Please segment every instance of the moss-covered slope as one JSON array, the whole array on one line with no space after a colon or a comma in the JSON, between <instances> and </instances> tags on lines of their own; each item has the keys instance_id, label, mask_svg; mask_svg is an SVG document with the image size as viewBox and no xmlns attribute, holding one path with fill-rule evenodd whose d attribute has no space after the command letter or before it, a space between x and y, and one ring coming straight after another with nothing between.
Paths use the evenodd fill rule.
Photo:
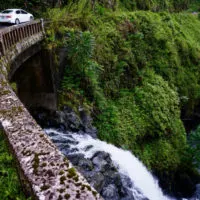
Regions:
<instances>
[{"instance_id":1,"label":"moss-covered slope","mask_svg":"<svg viewBox=\"0 0 200 200\"><path fill-rule=\"evenodd\" d=\"M192 165L191 160L184 157L187 147L185 130L180 117L181 109L188 116L194 112L195 106L199 105L200 89L200 22L196 15L188 14L170 14L166 12L156 13L145 11L125 12L118 9L114 12L97 4L94 10L82 0L79 4L70 6L59 12L55 10L50 11L49 17L53 16L54 24L48 33L51 45L56 43L55 31L61 32L57 36L65 35L60 41L61 45L65 44L68 49L68 63L60 97L60 105L66 104L73 107L84 106L94 115L100 138L123 148L131 150L135 154L151 169L159 173L175 172L179 169ZM62 27L56 20L60 18L66 19Z\"/></svg>"}]
</instances>

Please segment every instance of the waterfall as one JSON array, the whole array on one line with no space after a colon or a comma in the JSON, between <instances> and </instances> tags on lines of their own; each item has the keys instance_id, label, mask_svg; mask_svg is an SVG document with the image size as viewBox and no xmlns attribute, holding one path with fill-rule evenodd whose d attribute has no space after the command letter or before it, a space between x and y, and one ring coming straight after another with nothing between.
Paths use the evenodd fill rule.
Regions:
<instances>
[{"instance_id":1,"label":"waterfall","mask_svg":"<svg viewBox=\"0 0 200 200\"><path fill-rule=\"evenodd\" d=\"M52 129L46 129L45 131L54 141L58 141L57 142L58 149L60 143L66 141L72 150L75 149L75 153L84 154L85 158L91 158L95 153L99 151L103 151L109 153L112 160L114 164L120 173L126 175L131 179L132 185L131 191L132 191L134 199L139 200L149 199L150 200L172 200L173 198L164 195L160 187L159 187L157 179L154 177L152 175L142 163L139 159L134 156L131 152L115 147L115 146L91 137L91 136L84 134L84 135L73 133L68 132L67 134L63 132ZM75 140L77 142L71 142Z\"/></svg>"},{"instance_id":2,"label":"waterfall","mask_svg":"<svg viewBox=\"0 0 200 200\"><path fill-rule=\"evenodd\" d=\"M73 135L73 137L79 142L77 146L77 147L81 153L84 153L86 157L91 157L95 152L104 150L102 151L108 152L111 156L111 158L118 167L119 171L123 174L124 174L128 175L131 179L135 187L139 189L142 193L146 197L151 200L166 200L171 199L165 196L164 196L159 186L158 187L158 182L151 174L146 168L131 152L123 150L105 142L101 141L97 139L94 139L87 135L88 136L77 135ZM88 145L92 145L94 146L90 150L85 152L85 147L90 146ZM134 188L133 187L133 192L138 192L134 190Z\"/></svg>"}]
</instances>

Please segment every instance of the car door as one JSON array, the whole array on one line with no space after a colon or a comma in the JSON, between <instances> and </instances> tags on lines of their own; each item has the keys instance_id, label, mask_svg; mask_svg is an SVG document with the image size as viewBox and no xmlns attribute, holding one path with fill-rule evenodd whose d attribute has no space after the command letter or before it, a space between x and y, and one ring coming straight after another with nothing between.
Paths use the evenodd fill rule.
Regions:
<instances>
[{"instance_id":1,"label":"car door","mask_svg":"<svg viewBox=\"0 0 200 200\"><path fill-rule=\"evenodd\" d=\"M23 10L20 10L21 12L22 17L23 21L24 22L30 21L29 20L29 16L27 12Z\"/></svg>"}]
</instances>

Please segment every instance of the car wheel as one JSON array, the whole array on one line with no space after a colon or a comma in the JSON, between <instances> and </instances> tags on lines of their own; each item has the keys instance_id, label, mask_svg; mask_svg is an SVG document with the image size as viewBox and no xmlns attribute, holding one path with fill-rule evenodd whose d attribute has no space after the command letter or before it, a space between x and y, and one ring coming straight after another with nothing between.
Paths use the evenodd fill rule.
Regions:
<instances>
[{"instance_id":1,"label":"car wheel","mask_svg":"<svg viewBox=\"0 0 200 200\"><path fill-rule=\"evenodd\" d=\"M16 19L15 22L16 25L19 25L20 23L19 19Z\"/></svg>"},{"instance_id":2,"label":"car wheel","mask_svg":"<svg viewBox=\"0 0 200 200\"><path fill-rule=\"evenodd\" d=\"M30 21L33 21L34 19L34 17L32 15L30 18Z\"/></svg>"}]
</instances>

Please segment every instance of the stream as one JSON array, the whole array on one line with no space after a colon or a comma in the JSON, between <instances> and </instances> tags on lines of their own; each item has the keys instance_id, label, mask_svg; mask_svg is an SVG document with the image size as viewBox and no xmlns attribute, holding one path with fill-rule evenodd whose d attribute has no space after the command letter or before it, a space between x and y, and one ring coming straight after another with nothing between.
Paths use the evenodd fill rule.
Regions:
<instances>
[{"instance_id":1,"label":"stream","mask_svg":"<svg viewBox=\"0 0 200 200\"><path fill-rule=\"evenodd\" d=\"M105 200L172 200L175 199L164 195L161 189L158 184L157 180L147 169L131 152L123 150L105 142L92 138L90 135L84 134L73 133L68 131L59 131L55 129L45 129L46 134L50 136L53 141L65 156L66 155L69 159L76 167L86 178L91 185L100 193Z\"/></svg>"}]
</instances>

